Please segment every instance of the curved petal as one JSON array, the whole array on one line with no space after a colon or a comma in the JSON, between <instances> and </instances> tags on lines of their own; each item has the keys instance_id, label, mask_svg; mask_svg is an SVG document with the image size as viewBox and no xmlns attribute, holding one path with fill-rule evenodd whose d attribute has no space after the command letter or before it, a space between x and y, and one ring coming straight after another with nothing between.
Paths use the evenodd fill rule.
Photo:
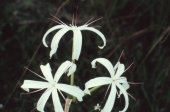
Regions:
<instances>
[{"instance_id":1,"label":"curved petal","mask_svg":"<svg viewBox=\"0 0 170 112\"><path fill-rule=\"evenodd\" d=\"M69 76L75 72L76 70L76 66L77 68L76 64L73 63L71 67L70 67L68 71L67 76Z\"/></svg>"},{"instance_id":2,"label":"curved petal","mask_svg":"<svg viewBox=\"0 0 170 112\"><path fill-rule=\"evenodd\" d=\"M46 79L50 82L53 81L53 77L51 71L52 71L50 66L48 62L46 65L40 65L41 70Z\"/></svg>"},{"instance_id":3,"label":"curved petal","mask_svg":"<svg viewBox=\"0 0 170 112\"><path fill-rule=\"evenodd\" d=\"M73 27L73 34L74 32L73 41L73 51L72 60L76 60L74 59L78 60L79 58L82 46L82 35L79 29L75 27L74 29Z\"/></svg>"},{"instance_id":4,"label":"curved petal","mask_svg":"<svg viewBox=\"0 0 170 112\"><path fill-rule=\"evenodd\" d=\"M82 26L77 28L79 28L79 30L88 30L94 32L99 35L102 39L104 43L103 46L97 46L101 49L103 49L106 45L106 39L104 35L98 30L92 27Z\"/></svg>"},{"instance_id":5,"label":"curved petal","mask_svg":"<svg viewBox=\"0 0 170 112\"><path fill-rule=\"evenodd\" d=\"M100 63L104 66L106 67L106 68L109 72L112 78L114 77L115 72L113 66L110 61L104 58L97 58L95 59L91 62L92 66L92 68L95 68L96 64L95 66L96 62L96 61Z\"/></svg>"},{"instance_id":6,"label":"curved petal","mask_svg":"<svg viewBox=\"0 0 170 112\"><path fill-rule=\"evenodd\" d=\"M44 112L44 107L53 89L54 88L49 88L51 89L47 89L42 95L38 101L37 106L37 110L43 112Z\"/></svg>"},{"instance_id":7,"label":"curved petal","mask_svg":"<svg viewBox=\"0 0 170 112\"><path fill-rule=\"evenodd\" d=\"M123 83L122 86L125 90L129 89L130 87L131 86L127 83ZM122 91L120 89L119 96L119 98L122 93Z\"/></svg>"},{"instance_id":8,"label":"curved petal","mask_svg":"<svg viewBox=\"0 0 170 112\"><path fill-rule=\"evenodd\" d=\"M82 97L84 96L84 92L78 87L64 84L57 84L57 89L58 89L67 93L74 96L80 101L82 101Z\"/></svg>"},{"instance_id":9,"label":"curved petal","mask_svg":"<svg viewBox=\"0 0 170 112\"><path fill-rule=\"evenodd\" d=\"M62 63L56 72L54 77L54 81L56 81L56 84L60 78L64 72L65 73L68 69L68 68L72 66L73 64L73 63L69 61L66 61Z\"/></svg>"},{"instance_id":10,"label":"curved petal","mask_svg":"<svg viewBox=\"0 0 170 112\"><path fill-rule=\"evenodd\" d=\"M52 94L52 98L55 112L64 112L64 111L60 102L60 100L56 89L53 89Z\"/></svg>"},{"instance_id":11,"label":"curved petal","mask_svg":"<svg viewBox=\"0 0 170 112\"><path fill-rule=\"evenodd\" d=\"M42 41L44 46L47 47L48 47L45 40L48 34L55 30L63 28L67 28L69 26L63 25L58 25L56 26L55 26L49 29L44 35Z\"/></svg>"},{"instance_id":12,"label":"curved petal","mask_svg":"<svg viewBox=\"0 0 170 112\"><path fill-rule=\"evenodd\" d=\"M66 32L70 30L70 27L66 28L64 28L58 31L54 36L52 40L51 46L50 57L51 59L51 57L55 52L56 54L56 52L58 48L58 44L61 38Z\"/></svg>"},{"instance_id":13,"label":"curved petal","mask_svg":"<svg viewBox=\"0 0 170 112\"><path fill-rule=\"evenodd\" d=\"M98 86L106 85L112 83L112 79L108 77L98 77L93 79L92 79L85 83L85 88L84 92L88 94L90 94L90 91L88 89L93 87Z\"/></svg>"},{"instance_id":14,"label":"curved petal","mask_svg":"<svg viewBox=\"0 0 170 112\"><path fill-rule=\"evenodd\" d=\"M101 111L102 112L111 112L112 109L114 105L116 95L117 89L116 91L116 86L113 84L112 83L111 91L108 98L104 107Z\"/></svg>"},{"instance_id":15,"label":"curved petal","mask_svg":"<svg viewBox=\"0 0 170 112\"><path fill-rule=\"evenodd\" d=\"M50 84L47 82L38 81L30 80L24 80L24 82L22 86L20 87L23 88L25 91L25 89L29 92L28 88L29 89L33 89L46 88L50 87Z\"/></svg>"},{"instance_id":16,"label":"curved petal","mask_svg":"<svg viewBox=\"0 0 170 112\"><path fill-rule=\"evenodd\" d=\"M121 84L117 83L115 83L116 85L120 90L123 94L125 99L125 106L123 110L121 111L118 112L125 112L127 109L129 104L129 100L128 95L125 89Z\"/></svg>"},{"instance_id":17,"label":"curved petal","mask_svg":"<svg viewBox=\"0 0 170 112\"><path fill-rule=\"evenodd\" d=\"M124 64L119 64L117 71L114 78L116 79L120 77L123 73L125 69L125 68Z\"/></svg>"}]
</instances>

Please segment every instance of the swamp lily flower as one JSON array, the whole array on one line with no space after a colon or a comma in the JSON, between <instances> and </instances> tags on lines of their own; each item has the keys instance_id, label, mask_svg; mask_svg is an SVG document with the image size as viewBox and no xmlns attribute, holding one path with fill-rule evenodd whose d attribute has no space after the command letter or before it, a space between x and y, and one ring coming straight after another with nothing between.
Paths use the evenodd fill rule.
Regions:
<instances>
[{"instance_id":1,"label":"swamp lily flower","mask_svg":"<svg viewBox=\"0 0 170 112\"><path fill-rule=\"evenodd\" d=\"M98 20L102 18L100 18L98 19L91 22L89 22L93 19L91 19L85 24L81 26L76 26L76 21L77 21L76 19L74 23L74 15L73 17L72 24L68 25L70 26L67 25L57 18L53 16L55 19L56 20L51 19L54 21L60 24L61 25L57 25L49 29L44 35L42 41L44 46L47 47L48 47L45 40L46 40L47 35L53 31L56 30L60 29L54 36L52 40L51 45L50 58L51 58L53 54L57 52L59 42L61 38L64 34L70 30L74 31L73 32L73 47L72 52L73 50L72 56L72 60L78 60L79 58L82 46L82 35L81 31L84 30L88 30L93 32L99 35L102 39L104 43L103 46L97 46L101 49L103 49L104 46L106 46L106 40L104 35L98 30L92 27L89 27L89 25Z\"/></svg>"},{"instance_id":2,"label":"swamp lily flower","mask_svg":"<svg viewBox=\"0 0 170 112\"><path fill-rule=\"evenodd\" d=\"M106 67L106 68L109 72L111 77L99 77L92 79L85 83L85 88L84 92L88 94L90 94L89 88L95 87L98 86L107 85L107 84L111 85L111 89L110 94L103 109L102 108L101 112L111 112L112 109L115 101L116 93L118 93L117 90L118 87L120 90L118 97L119 96L121 95L119 94L123 94L125 99L125 106L123 110L119 112L125 112L127 110L129 103L128 93L126 91L129 87L129 85L127 81L126 77L122 77L120 76L124 73L125 69L124 64L122 64L118 61L116 65L115 64L114 68L110 61L104 58L98 58L94 60L93 60L91 64L92 64L92 68L95 68L96 62L98 62L102 64L102 65Z\"/></svg>"},{"instance_id":3,"label":"swamp lily flower","mask_svg":"<svg viewBox=\"0 0 170 112\"><path fill-rule=\"evenodd\" d=\"M43 81L25 80L24 81L23 85L20 87L22 88L28 92L29 92L29 89L39 89L35 91L35 92L39 91L43 89L46 89L44 93L43 93L38 101L37 106L38 107L36 107L38 111L44 112L44 107L51 93L52 93L52 98L55 112L64 112L64 111L60 102L60 100L58 94L58 90L61 94L61 90L62 91L71 95L75 97L80 101L82 101L82 97L84 96L84 92L80 89L77 87L65 84L59 83L58 82L63 73L67 71L70 67L74 66L76 64L74 64L69 61L64 61L66 62L62 63L55 74L54 79L51 72L51 68L48 62L46 65L40 65L41 70L45 78L42 77L37 74L35 75L37 75L47 81L48 82ZM74 72L75 69L71 69L70 68L68 75L69 75ZM62 96L64 97L63 94ZM70 70L74 70L72 71Z\"/></svg>"}]
</instances>

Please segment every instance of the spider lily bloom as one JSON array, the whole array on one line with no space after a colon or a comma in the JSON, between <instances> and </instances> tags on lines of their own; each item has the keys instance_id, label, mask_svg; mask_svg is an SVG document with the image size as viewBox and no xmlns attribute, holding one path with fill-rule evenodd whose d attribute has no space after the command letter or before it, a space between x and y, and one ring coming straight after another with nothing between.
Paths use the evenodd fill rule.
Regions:
<instances>
[{"instance_id":1,"label":"spider lily bloom","mask_svg":"<svg viewBox=\"0 0 170 112\"><path fill-rule=\"evenodd\" d=\"M73 47L72 60L78 60L79 58L82 46L82 35L81 31L84 30L88 30L93 32L99 35L102 39L104 43L103 46L97 46L101 49L103 49L103 48L106 44L106 40L104 35L98 30L92 27L89 27L89 25L98 20L102 18L100 18L98 19L91 22L89 22L93 19L91 19L85 24L81 26L76 26L76 24L77 18L74 22L74 15L73 17L72 24L68 25L70 26L67 25L57 18L53 16L55 19L56 20L51 19L54 21L60 24L61 25L57 25L51 28L44 34L43 39L42 41L44 46L47 47L48 47L45 40L46 40L47 35L53 31L56 30L60 29L54 36L52 40L51 45L50 58L51 58L53 54L57 52L59 42L61 38L64 34L70 30L74 31L73 32Z\"/></svg>"},{"instance_id":2,"label":"spider lily bloom","mask_svg":"<svg viewBox=\"0 0 170 112\"><path fill-rule=\"evenodd\" d=\"M37 107L36 107L38 111L44 112L44 107L51 93L52 93L52 98L55 112L64 112L64 111L60 102L60 100L58 94L58 90L61 94L61 90L62 91L71 95L75 97L80 101L82 101L82 97L84 96L84 92L80 89L77 87L65 84L59 83L58 82L63 73L67 71L70 67L74 65L74 64L69 61L64 61L66 62L62 63L55 74L54 79L51 72L51 68L48 62L46 65L41 65L40 67L43 74L45 78L42 77L37 74L35 74L42 78L46 80L47 82L42 81L26 80L24 82L22 86L20 87L22 88L28 92L29 92L29 89L39 89L33 92L35 92L39 91L43 89L47 89L46 90L41 96L39 100L38 99ZM70 71L69 75L75 71ZM62 96L64 97L63 94Z\"/></svg>"},{"instance_id":3,"label":"spider lily bloom","mask_svg":"<svg viewBox=\"0 0 170 112\"><path fill-rule=\"evenodd\" d=\"M127 90L129 85L127 81L126 77L121 77L121 76L125 70L125 68L123 64L122 64L118 61L116 65L115 64L114 68L110 61L104 58L98 58L94 60L93 60L91 64L92 64L92 68L95 68L96 62L98 62L102 64L102 65L106 67L106 68L109 72L111 76L112 77L99 77L92 79L85 83L85 88L84 92L88 94L90 94L89 88L91 88L97 86L107 85L107 84L111 85L111 90L107 101L106 102L105 106L104 107L101 111L102 112L111 112L112 109L115 101L116 93L118 93L116 87L120 89L119 95L120 97L120 94L123 94L125 99L125 106L123 110L119 112L125 112L127 110L129 103L128 93L125 91Z\"/></svg>"}]
</instances>

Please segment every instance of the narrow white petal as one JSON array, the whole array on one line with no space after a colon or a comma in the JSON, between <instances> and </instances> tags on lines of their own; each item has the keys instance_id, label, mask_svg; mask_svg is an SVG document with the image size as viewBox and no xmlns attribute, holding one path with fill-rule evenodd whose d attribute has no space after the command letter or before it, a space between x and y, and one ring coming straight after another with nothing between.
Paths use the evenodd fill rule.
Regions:
<instances>
[{"instance_id":1,"label":"narrow white petal","mask_svg":"<svg viewBox=\"0 0 170 112\"><path fill-rule=\"evenodd\" d=\"M38 81L30 80L24 80L24 82L22 86L20 87L23 88L25 90L27 87L27 91L29 89L35 89L46 88L50 87L50 84L47 82Z\"/></svg>"},{"instance_id":2,"label":"narrow white petal","mask_svg":"<svg viewBox=\"0 0 170 112\"><path fill-rule=\"evenodd\" d=\"M67 76L69 76L75 72L76 70L76 66L77 68L76 64L73 63L71 67L69 69Z\"/></svg>"},{"instance_id":3,"label":"narrow white petal","mask_svg":"<svg viewBox=\"0 0 170 112\"><path fill-rule=\"evenodd\" d=\"M47 47L48 47L45 40L48 34L55 30L67 27L69 26L62 25L58 25L56 26L55 26L51 28L44 34L43 39L42 41L44 46Z\"/></svg>"},{"instance_id":4,"label":"narrow white petal","mask_svg":"<svg viewBox=\"0 0 170 112\"><path fill-rule=\"evenodd\" d=\"M114 78L115 78L115 79L120 77L123 73L125 69L125 68L124 64L119 64L117 71Z\"/></svg>"},{"instance_id":5,"label":"narrow white petal","mask_svg":"<svg viewBox=\"0 0 170 112\"><path fill-rule=\"evenodd\" d=\"M41 70L46 79L50 82L53 81L53 77L51 71L52 71L50 66L48 62L46 65L40 65Z\"/></svg>"},{"instance_id":6,"label":"narrow white petal","mask_svg":"<svg viewBox=\"0 0 170 112\"><path fill-rule=\"evenodd\" d=\"M116 79L113 79L118 83L128 83L127 80L127 78L125 77L120 77Z\"/></svg>"},{"instance_id":7,"label":"narrow white petal","mask_svg":"<svg viewBox=\"0 0 170 112\"><path fill-rule=\"evenodd\" d=\"M125 90L129 89L130 87L131 86L127 83L123 83L122 86ZM122 93L122 91L120 89L119 96L119 98Z\"/></svg>"},{"instance_id":8,"label":"narrow white petal","mask_svg":"<svg viewBox=\"0 0 170 112\"><path fill-rule=\"evenodd\" d=\"M82 101L82 97L84 96L84 92L78 87L64 84L57 84L57 88L60 90L65 92L71 95L76 97L79 101Z\"/></svg>"},{"instance_id":9,"label":"narrow white petal","mask_svg":"<svg viewBox=\"0 0 170 112\"><path fill-rule=\"evenodd\" d=\"M128 95L125 89L121 84L117 83L115 83L116 85L120 90L123 94L125 99L125 106L123 110L121 111L118 112L125 112L127 109L129 105L129 100Z\"/></svg>"},{"instance_id":10,"label":"narrow white petal","mask_svg":"<svg viewBox=\"0 0 170 112\"><path fill-rule=\"evenodd\" d=\"M82 26L77 28L79 28L79 30L88 30L94 32L99 35L102 39L104 43L103 46L97 46L101 49L103 49L106 45L106 39L104 35L98 30L92 27L83 26L85 27Z\"/></svg>"},{"instance_id":11,"label":"narrow white petal","mask_svg":"<svg viewBox=\"0 0 170 112\"><path fill-rule=\"evenodd\" d=\"M109 72L112 78L113 77L114 77L115 72L113 66L110 61L104 58L97 58L95 59L91 62L92 66L92 68L95 68L96 66L96 62L98 62L102 64L102 65L106 67L106 68Z\"/></svg>"},{"instance_id":12,"label":"narrow white petal","mask_svg":"<svg viewBox=\"0 0 170 112\"><path fill-rule=\"evenodd\" d=\"M43 112L44 112L44 107L53 89L52 87L50 90L50 88L46 90L42 95L38 101L37 106L37 110Z\"/></svg>"},{"instance_id":13,"label":"narrow white petal","mask_svg":"<svg viewBox=\"0 0 170 112\"><path fill-rule=\"evenodd\" d=\"M88 94L89 94L89 93L88 89L93 87L98 86L106 85L112 83L112 79L109 77L98 77L93 79L92 79L85 83L85 88L84 92Z\"/></svg>"},{"instance_id":14,"label":"narrow white petal","mask_svg":"<svg viewBox=\"0 0 170 112\"><path fill-rule=\"evenodd\" d=\"M55 112L64 112L64 111L60 102L60 100L56 89L55 88L52 92L52 98Z\"/></svg>"},{"instance_id":15,"label":"narrow white petal","mask_svg":"<svg viewBox=\"0 0 170 112\"><path fill-rule=\"evenodd\" d=\"M54 36L52 40L51 46L50 57L51 59L51 57L55 52L56 54L57 48L58 50L58 45L60 40L65 33L70 30L70 27L66 28L64 28L58 31Z\"/></svg>"},{"instance_id":16,"label":"narrow white petal","mask_svg":"<svg viewBox=\"0 0 170 112\"><path fill-rule=\"evenodd\" d=\"M117 89L116 91L116 86L113 84L112 83L111 91L108 98L104 107L101 111L102 112L111 112L112 109L114 105L116 95Z\"/></svg>"},{"instance_id":17,"label":"narrow white petal","mask_svg":"<svg viewBox=\"0 0 170 112\"><path fill-rule=\"evenodd\" d=\"M77 28L73 28L73 34L74 32L73 36L74 34L73 39L73 51L72 60L76 60L74 59L78 60L79 58L82 46L82 35L79 29Z\"/></svg>"},{"instance_id":18,"label":"narrow white petal","mask_svg":"<svg viewBox=\"0 0 170 112\"><path fill-rule=\"evenodd\" d=\"M69 68L70 67L74 64L73 63L69 61L66 61L62 63L58 69L55 74L54 79L56 82L57 83L60 78L62 75L62 74L66 72Z\"/></svg>"},{"instance_id":19,"label":"narrow white petal","mask_svg":"<svg viewBox=\"0 0 170 112\"><path fill-rule=\"evenodd\" d=\"M114 67L115 72L118 67L120 63L119 60Z\"/></svg>"}]
</instances>

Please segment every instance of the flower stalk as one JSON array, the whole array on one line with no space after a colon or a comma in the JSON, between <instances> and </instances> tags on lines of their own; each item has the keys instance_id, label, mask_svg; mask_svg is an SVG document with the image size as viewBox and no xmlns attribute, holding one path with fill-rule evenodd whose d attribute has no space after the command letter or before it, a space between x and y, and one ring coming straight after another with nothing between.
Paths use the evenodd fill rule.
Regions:
<instances>
[{"instance_id":1,"label":"flower stalk","mask_svg":"<svg viewBox=\"0 0 170 112\"><path fill-rule=\"evenodd\" d=\"M64 112L69 112L69 109L72 102L72 99L66 98L66 100Z\"/></svg>"},{"instance_id":2,"label":"flower stalk","mask_svg":"<svg viewBox=\"0 0 170 112\"><path fill-rule=\"evenodd\" d=\"M72 73L70 79L70 85L74 85L74 73ZM71 62L75 64L75 60L71 60L73 61Z\"/></svg>"}]
</instances>

